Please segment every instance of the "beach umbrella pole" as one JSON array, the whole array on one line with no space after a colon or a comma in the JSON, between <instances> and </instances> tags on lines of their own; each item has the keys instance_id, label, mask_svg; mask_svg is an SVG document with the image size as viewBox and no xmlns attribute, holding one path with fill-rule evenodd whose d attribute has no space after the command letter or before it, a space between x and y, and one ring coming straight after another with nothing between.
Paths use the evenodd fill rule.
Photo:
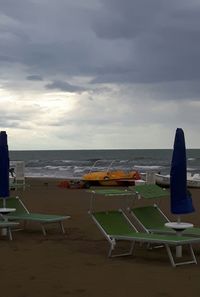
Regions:
<instances>
[{"instance_id":1,"label":"beach umbrella pole","mask_svg":"<svg viewBox=\"0 0 200 297\"><path fill-rule=\"evenodd\" d=\"M2 228L1 233L2 236L6 236L7 234L7 229L6 228ZM3 208L6 208L6 199L3 199L2 203L3 201Z\"/></svg>"},{"instance_id":2,"label":"beach umbrella pole","mask_svg":"<svg viewBox=\"0 0 200 297\"><path fill-rule=\"evenodd\" d=\"M3 200L3 208L7 207L6 206L6 201L5 201L9 196L9 156L7 140L7 135L5 131L0 131L0 196Z\"/></svg>"},{"instance_id":3,"label":"beach umbrella pole","mask_svg":"<svg viewBox=\"0 0 200 297\"><path fill-rule=\"evenodd\" d=\"M177 236L181 236L181 233L183 230L182 226L180 226L181 222L181 215L183 214L192 213L194 210L191 197L188 193L187 188L187 161L185 141L184 132L182 128L177 128L174 141L173 153L172 157L170 173L170 194L171 210L172 214L177 215L177 221L174 229L176 232ZM181 257L181 247L177 246L176 248L177 254L176 252L177 257ZM177 229L176 227L177 224Z\"/></svg>"},{"instance_id":4,"label":"beach umbrella pole","mask_svg":"<svg viewBox=\"0 0 200 297\"><path fill-rule=\"evenodd\" d=\"M180 245L181 246L177 246L176 249L176 257L180 258L181 256L182 258L182 246ZM177 216L177 222L178 224L181 223L181 217L179 216ZM176 230L177 237L178 236L182 236L181 231Z\"/></svg>"}]
</instances>

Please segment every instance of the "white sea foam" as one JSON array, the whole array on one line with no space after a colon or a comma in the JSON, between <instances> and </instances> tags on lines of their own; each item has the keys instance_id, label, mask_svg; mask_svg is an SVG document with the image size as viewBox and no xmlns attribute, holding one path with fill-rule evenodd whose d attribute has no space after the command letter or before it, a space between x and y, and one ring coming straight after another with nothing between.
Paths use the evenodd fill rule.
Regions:
<instances>
[{"instance_id":1,"label":"white sea foam","mask_svg":"<svg viewBox=\"0 0 200 297\"><path fill-rule=\"evenodd\" d=\"M150 166L144 165L138 166L140 165L135 165L134 168L137 169L153 170L158 170L163 168L163 166L156 166L154 165Z\"/></svg>"},{"instance_id":2,"label":"white sea foam","mask_svg":"<svg viewBox=\"0 0 200 297\"><path fill-rule=\"evenodd\" d=\"M187 167L187 171L195 171L195 168Z\"/></svg>"},{"instance_id":3,"label":"white sea foam","mask_svg":"<svg viewBox=\"0 0 200 297\"><path fill-rule=\"evenodd\" d=\"M158 170L162 174L169 174L170 171L172 150L88 150L78 151L14 151L10 152L10 160L20 160L25 161L25 176L40 177L60 177L65 178L80 177L92 170L92 171L119 170L129 171L133 170L137 170L141 172L147 172L151 171L158 172ZM190 150L189 153L188 163L189 167L188 170L196 173L200 171L200 150Z\"/></svg>"}]
</instances>

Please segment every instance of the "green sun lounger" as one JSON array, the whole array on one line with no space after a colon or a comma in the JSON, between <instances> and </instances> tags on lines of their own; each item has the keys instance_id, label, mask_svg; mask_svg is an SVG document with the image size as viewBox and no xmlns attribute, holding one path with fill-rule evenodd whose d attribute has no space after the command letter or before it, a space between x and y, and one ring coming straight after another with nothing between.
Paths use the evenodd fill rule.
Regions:
<instances>
[{"instance_id":1,"label":"green sun lounger","mask_svg":"<svg viewBox=\"0 0 200 297\"><path fill-rule=\"evenodd\" d=\"M127 204L127 198L134 197L135 195L135 193L131 190L126 188L124 189L119 189L111 188L105 189L107 188L104 188L100 189L91 189L86 191L91 194L90 201L90 212L93 212L95 197L98 196L103 196L108 198L117 197L122 197L126 204Z\"/></svg>"},{"instance_id":2,"label":"green sun lounger","mask_svg":"<svg viewBox=\"0 0 200 297\"><path fill-rule=\"evenodd\" d=\"M70 216L54 215L50 214L34 213L28 211L24 204L19 197L11 197L6 199L6 207L10 208L14 208L17 210L16 211L6 216L6 218L10 221L14 220L17 221L24 221L22 222L26 223L29 221L33 221L39 223L40 223L42 230L43 234L46 235L45 225L54 223L58 223L61 227L62 233L65 233L64 224L63 226L63 221L70 218ZM0 207L2 207L2 201L0 201Z\"/></svg>"},{"instance_id":3,"label":"green sun lounger","mask_svg":"<svg viewBox=\"0 0 200 297\"><path fill-rule=\"evenodd\" d=\"M132 191L128 189L114 189L112 188L106 189L102 188L104 189L91 189L87 191L88 193L101 195L108 196L122 196L133 195L133 191Z\"/></svg>"},{"instance_id":4,"label":"green sun lounger","mask_svg":"<svg viewBox=\"0 0 200 297\"><path fill-rule=\"evenodd\" d=\"M165 223L170 222L168 218L167 217L156 204L153 205L133 208L130 210L132 215L138 223L142 228L142 229L148 233L168 233L175 234L176 232L166 227L165 228ZM185 230L183 232L184 235L195 236L196 236L200 237L200 228L196 227L192 227Z\"/></svg>"},{"instance_id":5,"label":"green sun lounger","mask_svg":"<svg viewBox=\"0 0 200 297\"><path fill-rule=\"evenodd\" d=\"M155 184L145 184L143 185L137 185L132 188L135 193L140 197L146 199L156 199L169 197L169 191L165 189L164 189L159 186Z\"/></svg>"},{"instance_id":6,"label":"green sun lounger","mask_svg":"<svg viewBox=\"0 0 200 297\"><path fill-rule=\"evenodd\" d=\"M110 257L117 256L131 255L133 251L135 242L153 244L163 244L166 248L169 259L172 266L175 267L179 265L188 264L192 263L197 264L197 261L191 244L200 243L200 238L194 238L182 236L170 235L151 234L138 232L134 226L127 217L121 209L117 211L106 211L90 213L93 220L108 241L110 245L108 256ZM189 247L191 258L190 260L179 262L175 262L171 249L172 246L181 246L185 245ZM118 241L127 241L131 243L131 246L129 251L125 253L112 255L112 253L116 247Z\"/></svg>"},{"instance_id":7,"label":"green sun lounger","mask_svg":"<svg viewBox=\"0 0 200 297\"><path fill-rule=\"evenodd\" d=\"M168 219L156 204L153 205L147 206L137 207L130 209L131 214L138 223L142 228L142 229L148 233L154 232L154 230L159 230L162 232L160 233L166 232L175 233L175 231L171 230L163 225L169 221Z\"/></svg>"}]
</instances>

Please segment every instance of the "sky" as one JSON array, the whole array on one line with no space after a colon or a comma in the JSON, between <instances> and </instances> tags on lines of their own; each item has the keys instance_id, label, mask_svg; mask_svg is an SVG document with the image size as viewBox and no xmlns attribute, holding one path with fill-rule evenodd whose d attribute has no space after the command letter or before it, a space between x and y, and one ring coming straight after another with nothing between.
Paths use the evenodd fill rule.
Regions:
<instances>
[{"instance_id":1,"label":"sky","mask_svg":"<svg viewBox=\"0 0 200 297\"><path fill-rule=\"evenodd\" d=\"M0 0L0 131L7 131L10 150L96 149L127 149L172 148L176 128L184 128L187 148L200 148L200 1L194 0L122 0Z\"/></svg>"}]
</instances>

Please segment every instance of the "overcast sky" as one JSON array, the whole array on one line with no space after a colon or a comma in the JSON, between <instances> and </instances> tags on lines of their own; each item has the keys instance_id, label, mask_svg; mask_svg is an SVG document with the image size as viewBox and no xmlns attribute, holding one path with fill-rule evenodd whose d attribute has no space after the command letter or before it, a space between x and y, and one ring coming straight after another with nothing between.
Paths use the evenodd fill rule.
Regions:
<instances>
[{"instance_id":1,"label":"overcast sky","mask_svg":"<svg viewBox=\"0 0 200 297\"><path fill-rule=\"evenodd\" d=\"M187 148L200 148L200 1L196 0L89 0L0 0L0 128L8 133L9 149L65 149L172 148L176 127L184 128Z\"/></svg>"}]
</instances>

